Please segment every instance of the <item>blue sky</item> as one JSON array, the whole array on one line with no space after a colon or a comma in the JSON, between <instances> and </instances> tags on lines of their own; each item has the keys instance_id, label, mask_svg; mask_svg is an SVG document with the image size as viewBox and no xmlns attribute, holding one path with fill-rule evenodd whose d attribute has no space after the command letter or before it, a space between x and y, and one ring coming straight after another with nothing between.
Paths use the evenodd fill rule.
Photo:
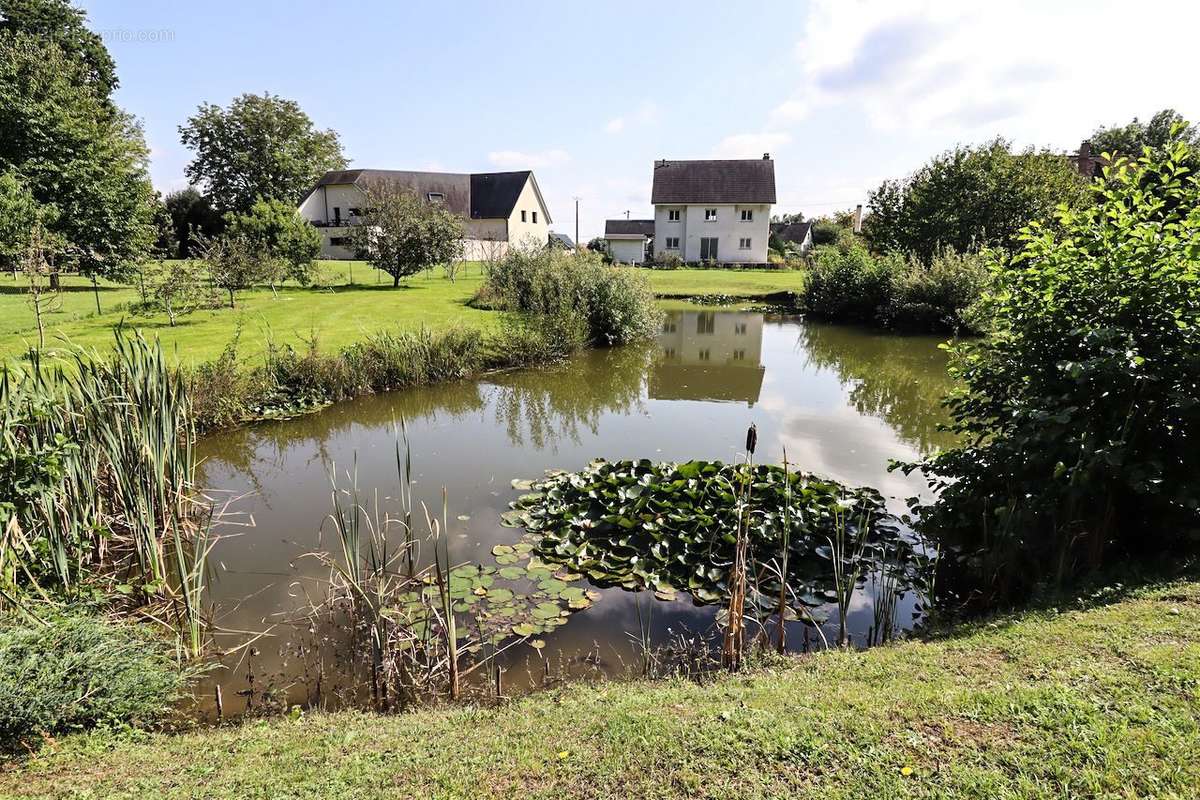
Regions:
<instances>
[{"instance_id":1,"label":"blue sky","mask_svg":"<svg viewBox=\"0 0 1200 800\"><path fill-rule=\"evenodd\" d=\"M655 158L756 157L769 150L776 159L779 211L801 211L812 216L855 205L883 178L903 176L941 149L1001 134L1019 143L1073 150L1090 130L1173 106L1192 119L1200 119L1191 35L1200 25L1200 3L1142 2L1136 6L1105 2L982 3L887 0L732 3L509 2L505 3L299 2L162 2L158 0L84 0L92 28L103 34L118 66L120 104L143 120L152 153L151 175L160 190L180 189L188 157L176 130L202 101L225 105L240 93L269 91L298 101L319 126L337 129L353 166L460 171L534 168L558 230L574 234L573 196L581 197L580 229L584 239L601 232L606 216L648 216L651 164Z\"/></svg>"}]
</instances>

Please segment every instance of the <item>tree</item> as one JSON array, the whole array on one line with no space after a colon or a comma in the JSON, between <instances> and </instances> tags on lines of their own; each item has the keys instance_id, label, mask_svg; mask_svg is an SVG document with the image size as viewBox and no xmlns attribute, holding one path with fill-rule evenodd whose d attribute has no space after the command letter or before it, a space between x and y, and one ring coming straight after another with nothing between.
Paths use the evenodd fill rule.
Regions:
<instances>
[{"instance_id":1,"label":"tree","mask_svg":"<svg viewBox=\"0 0 1200 800\"><path fill-rule=\"evenodd\" d=\"M0 268L16 271L26 254L35 223L45 223L50 210L37 203L29 189L14 173L2 173L0 177Z\"/></svg>"},{"instance_id":2,"label":"tree","mask_svg":"<svg viewBox=\"0 0 1200 800\"><path fill-rule=\"evenodd\" d=\"M25 247L21 260L21 267L28 282L29 303L34 312L39 340L39 349L45 349L44 315L61 308L61 297L56 281L51 277L54 273L53 263L56 251L62 246L55 236L47 232L39 221L30 225Z\"/></svg>"},{"instance_id":3,"label":"tree","mask_svg":"<svg viewBox=\"0 0 1200 800\"><path fill-rule=\"evenodd\" d=\"M919 464L939 494L934 505L919 510L923 528L953 547L956 563L966 564L977 588L990 589L1002 599L1025 597L1035 580L1066 578L1102 567L1107 560L1139 553L1179 553L1200 523L1200 404L1196 402L1200 372L1200 178L1182 166L1195 156L1187 142L1175 139L1161 158L1152 155L1113 166L1107 180L1089 185L1095 204L1059 212L1053 225L1033 224L1022 233L1023 249L993 264L994 287L980 302L991 327L986 339L952 344L953 376L963 387L948 403L960 444Z\"/></svg>"},{"instance_id":4,"label":"tree","mask_svg":"<svg viewBox=\"0 0 1200 800\"><path fill-rule=\"evenodd\" d=\"M280 200L267 200L259 198L246 214L231 215L229 223L229 234L244 238L264 259L276 262L280 265L279 274L284 278L292 278L305 287L312 282L312 272L315 261L320 252L321 238L315 227L301 217L294 205Z\"/></svg>"},{"instance_id":5,"label":"tree","mask_svg":"<svg viewBox=\"0 0 1200 800\"><path fill-rule=\"evenodd\" d=\"M265 269L261 254L245 237L227 235L219 238L208 240L197 240L197 250L206 260L210 277L213 285L228 293L230 309L236 308L235 295L237 291L249 288L263 278Z\"/></svg>"},{"instance_id":6,"label":"tree","mask_svg":"<svg viewBox=\"0 0 1200 800\"><path fill-rule=\"evenodd\" d=\"M1125 126L1098 127L1090 139L1093 152L1099 154L1123 155L1135 159L1143 155L1143 149L1148 147L1160 157L1165 154L1167 147L1176 139L1187 142L1194 158L1196 149L1200 144L1200 127L1190 125L1173 109L1163 109L1154 115L1148 124L1141 123L1136 117Z\"/></svg>"},{"instance_id":7,"label":"tree","mask_svg":"<svg viewBox=\"0 0 1200 800\"><path fill-rule=\"evenodd\" d=\"M926 263L946 246L960 252L995 246L1010 251L1019 247L1019 232L1029 221L1049 219L1060 203L1076 207L1087 201L1086 182L1064 156L1048 151L1026 150L1014 153L1006 141L1000 138L976 147L961 146L938 156L904 181L886 181L869 196L870 221L864 225L864 235L875 251L897 250L912 253Z\"/></svg>"},{"instance_id":8,"label":"tree","mask_svg":"<svg viewBox=\"0 0 1200 800\"><path fill-rule=\"evenodd\" d=\"M189 313L197 308L209 303L209 294L206 290L204 268L199 262L190 260L173 260L159 263L150 273L150 294L166 314L171 327L175 327L178 316Z\"/></svg>"},{"instance_id":9,"label":"tree","mask_svg":"<svg viewBox=\"0 0 1200 800\"><path fill-rule=\"evenodd\" d=\"M372 195L362 223L352 228L352 239L359 254L377 268L393 277L393 286L398 286L400 279L440 263L444 263L460 258L463 251L464 226L460 218L443 204L424 201L408 191L385 191Z\"/></svg>"},{"instance_id":10,"label":"tree","mask_svg":"<svg viewBox=\"0 0 1200 800\"><path fill-rule=\"evenodd\" d=\"M167 194L163 202L169 216L177 249L173 257L184 259L194 257L195 235L210 238L218 236L224 231L225 223L224 217L213 209L208 199L192 186Z\"/></svg>"},{"instance_id":11,"label":"tree","mask_svg":"<svg viewBox=\"0 0 1200 800\"><path fill-rule=\"evenodd\" d=\"M334 130L318 130L296 102L267 93L263 95L245 94L233 100L228 109L210 104L202 104L195 115L179 128L183 144L196 154L185 170L190 182L203 187L217 210L223 213L248 211L259 197L271 197L294 205L327 170L344 169L346 163L338 135Z\"/></svg>"},{"instance_id":12,"label":"tree","mask_svg":"<svg viewBox=\"0 0 1200 800\"><path fill-rule=\"evenodd\" d=\"M114 105L109 94L116 81L108 71L99 37L81 34L81 17L63 3L50 0L10 0L2 5L5 22L0 27L0 172L10 171L20 176L37 203L55 210L47 231L63 240L64 258L89 277L120 277L147 252L153 241L153 190L147 174L147 151L139 125Z\"/></svg>"}]
</instances>

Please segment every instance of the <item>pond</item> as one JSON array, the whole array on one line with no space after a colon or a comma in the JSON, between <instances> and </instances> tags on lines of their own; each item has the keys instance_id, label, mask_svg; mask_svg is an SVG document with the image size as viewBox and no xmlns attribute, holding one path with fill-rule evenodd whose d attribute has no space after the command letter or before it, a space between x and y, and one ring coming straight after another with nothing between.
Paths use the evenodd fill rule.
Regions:
<instances>
[{"instance_id":1,"label":"pond","mask_svg":"<svg viewBox=\"0 0 1200 800\"><path fill-rule=\"evenodd\" d=\"M414 498L440 513L444 486L449 503L449 552L452 563L494 564L493 546L513 543L522 531L500 526L500 516L517 496L512 480L538 478L550 469L579 470L594 459L739 460L748 424L758 426L758 461L779 463L786 452L797 468L881 491L895 512L904 511L903 499L923 491L921 479L887 471L889 459L907 459L948 444L939 399L949 387L939 338L894 335L758 313L700 310L669 313L655 344L586 352L553 369L495 374L481 379L352 400L294 420L269 422L208 437L200 443L202 483L214 497L232 499L233 515L210 559L218 644L231 650L257 632L267 634L226 657L201 690L206 697L220 684L227 714L237 713L270 688L278 705L312 702L314 666L292 621L320 590L330 570L310 553L331 547L331 477L348 487L353 473L360 492L388 505L398 492L395 422L403 418L411 448ZM636 669L639 631L646 629L655 645L713 628L714 608L610 588L593 593L597 601L545 636L543 648L515 647L505 652L506 693L581 674L620 675ZM870 599L861 591L850 608L849 630L861 642L871 621ZM797 649L814 640L796 626L788 641ZM912 598L900 601L901 626L911 626Z\"/></svg>"}]
</instances>

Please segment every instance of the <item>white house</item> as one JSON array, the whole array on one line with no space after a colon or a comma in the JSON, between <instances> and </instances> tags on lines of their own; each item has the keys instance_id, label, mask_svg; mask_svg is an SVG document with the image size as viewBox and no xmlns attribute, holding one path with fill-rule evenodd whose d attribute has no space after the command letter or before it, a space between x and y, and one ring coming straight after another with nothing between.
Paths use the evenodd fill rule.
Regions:
<instances>
[{"instance_id":1,"label":"white house","mask_svg":"<svg viewBox=\"0 0 1200 800\"><path fill-rule=\"evenodd\" d=\"M466 234L464 259L479 260L502 256L510 246L541 247L546 245L552 219L532 171L463 174L364 169L328 171L299 203L299 213L322 231L322 259L353 259L355 255L350 239L350 226L360 223L370 193L385 191L407 191L429 202L444 203L464 219Z\"/></svg>"},{"instance_id":2,"label":"white house","mask_svg":"<svg viewBox=\"0 0 1200 800\"><path fill-rule=\"evenodd\" d=\"M655 209L653 240L655 257L674 255L686 262L707 261L730 264L765 264L767 259L771 207L776 201L774 164L767 153L760 159L736 160L657 160L654 165L651 201Z\"/></svg>"},{"instance_id":3,"label":"white house","mask_svg":"<svg viewBox=\"0 0 1200 800\"><path fill-rule=\"evenodd\" d=\"M647 245L654 237L655 220L606 219L605 237L609 253L617 263L640 264L646 260Z\"/></svg>"}]
</instances>

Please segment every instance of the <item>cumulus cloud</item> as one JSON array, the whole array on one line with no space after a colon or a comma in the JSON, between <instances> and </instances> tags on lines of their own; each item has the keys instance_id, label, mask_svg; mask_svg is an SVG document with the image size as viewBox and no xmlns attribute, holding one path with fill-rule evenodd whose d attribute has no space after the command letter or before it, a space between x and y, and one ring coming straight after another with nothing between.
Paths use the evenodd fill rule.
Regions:
<instances>
[{"instance_id":1,"label":"cumulus cloud","mask_svg":"<svg viewBox=\"0 0 1200 800\"><path fill-rule=\"evenodd\" d=\"M561 165L571 160L568 152L562 149L550 149L541 151L527 152L512 150L493 151L488 153L488 161L498 167L512 169L535 169Z\"/></svg>"},{"instance_id":2,"label":"cumulus cloud","mask_svg":"<svg viewBox=\"0 0 1200 800\"><path fill-rule=\"evenodd\" d=\"M801 122L820 119L822 111L848 107L858 111L876 131L926 133L930 128L958 134L1003 132L1042 143L1078 137L1100 124L1122 123L1138 112L1145 116L1159 108L1194 101L1193 74L1183 37L1200 23L1200 6L1185 3L1171 7L1172 31L1153 37L1119 37L1120 56L1099 46L1094 34L1096 24L1128 17L1128 8L1111 0L1083 5L1020 1L1003 4L950 3L933 0L815 0L808 8L796 52L797 74L790 91L770 113L768 129L786 129ZM1144 8L1138 14L1154 18L1153 8Z\"/></svg>"},{"instance_id":3,"label":"cumulus cloud","mask_svg":"<svg viewBox=\"0 0 1200 800\"><path fill-rule=\"evenodd\" d=\"M650 101L643 101L637 109L632 113L616 117L609 120L604 127L605 132L611 134L618 134L630 127L647 125L656 122L659 114L659 110L656 104Z\"/></svg>"},{"instance_id":4,"label":"cumulus cloud","mask_svg":"<svg viewBox=\"0 0 1200 800\"><path fill-rule=\"evenodd\" d=\"M762 133L747 133L731 135L724 138L715 146L712 152L712 158L757 158L778 148L789 143L792 139L789 134L781 132L766 132Z\"/></svg>"}]
</instances>

